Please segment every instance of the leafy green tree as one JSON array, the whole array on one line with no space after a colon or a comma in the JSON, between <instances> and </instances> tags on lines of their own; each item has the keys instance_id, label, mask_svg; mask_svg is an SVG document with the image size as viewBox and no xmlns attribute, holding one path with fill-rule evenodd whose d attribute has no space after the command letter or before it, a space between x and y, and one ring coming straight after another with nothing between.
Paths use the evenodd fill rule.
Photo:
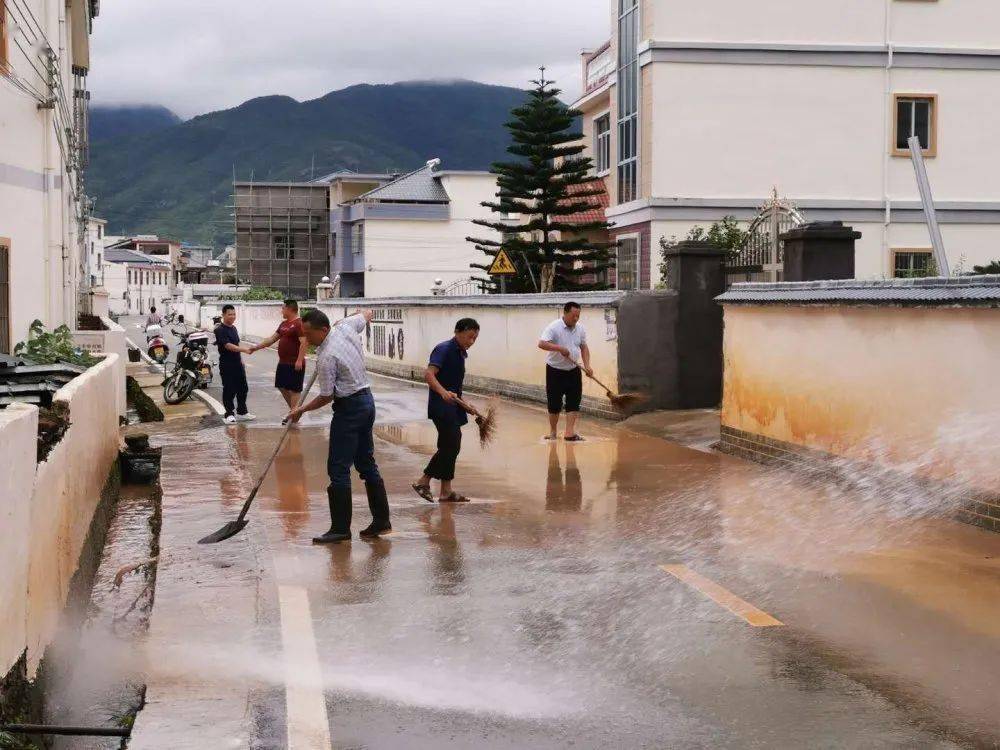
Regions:
<instances>
[{"instance_id":1,"label":"leafy green tree","mask_svg":"<svg viewBox=\"0 0 1000 750\"><path fill-rule=\"evenodd\" d=\"M557 98L561 92L545 79L543 67L542 75L530 92L526 103L511 110L512 120L505 124L514 141L507 150L516 160L494 163L490 171L496 175L499 189L497 200L481 204L506 218L491 220L474 220L475 224L501 232L501 239L466 238L489 257L489 262L471 266L486 271L500 250L504 249L517 268L517 274L507 278L506 287L508 292L545 292L606 288L606 283L585 284L582 277L594 273L600 279L613 264L612 249L615 243L591 241L584 234L608 229L609 224L603 220L569 224L567 217L593 208L593 199L604 191L593 184L593 164L590 158L579 156L585 149L574 123L582 113L569 108ZM494 291L499 287L495 281L482 278L483 286Z\"/></svg>"},{"instance_id":2,"label":"leafy green tree","mask_svg":"<svg viewBox=\"0 0 1000 750\"><path fill-rule=\"evenodd\" d=\"M744 246L749 236L749 232L740 227L738 220L733 216L729 215L712 224L707 230L701 226L695 226L691 228L685 238L686 241L707 241L731 254L739 252ZM675 236L668 240L661 237L661 258L660 269L661 277L665 278L667 274L666 263L666 251L679 243Z\"/></svg>"},{"instance_id":3,"label":"leafy green tree","mask_svg":"<svg viewBox=\"0 0 1000 750\"><path fill-rule=\"evenodd\" d=\"M973 266L973 275L985 275L1000 274L1000 261L994 260L985 265L977 265Z\"/></svg>"}]
</instances>

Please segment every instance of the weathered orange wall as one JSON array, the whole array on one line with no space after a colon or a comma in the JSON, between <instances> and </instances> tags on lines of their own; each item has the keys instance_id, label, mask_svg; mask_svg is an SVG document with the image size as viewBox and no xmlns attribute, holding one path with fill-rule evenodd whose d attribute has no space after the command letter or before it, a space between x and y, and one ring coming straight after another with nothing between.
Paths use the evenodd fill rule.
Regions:
<instances>
[{"instance_id":1,"label":"weathered orange wall","mask_svg":"<svg viewBox=\"0 0 1000 750\"><path fill-rule=\"evenodd\" d=\"M937 307L924 308L768 305L727 305L725 309L723 425L840 456L897 467L914 474L962 481L987 490L1000 491L1000 309Z\"/></svg>"}]
</instances>

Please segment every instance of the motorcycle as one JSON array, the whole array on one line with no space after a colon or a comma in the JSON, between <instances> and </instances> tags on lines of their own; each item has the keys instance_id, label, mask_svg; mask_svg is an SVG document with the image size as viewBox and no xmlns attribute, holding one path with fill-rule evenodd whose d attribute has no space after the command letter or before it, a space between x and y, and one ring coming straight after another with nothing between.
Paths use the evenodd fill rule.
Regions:
<instances>
[{"instance_id":1,"label":"motorcycle","mask_svg":"<svg viewBox=\"0 0 1000 750\"><path fill-rule=\"evenodd\" d=\"M196 389L203 389L210 385L214 377L212 365L209 355L209 333L199 330L188 332L171 330L180 340L180 346L174 367L163 383L165 403L173 405L181 403Z\"/></svg>"},{"instance_id":2,"label":"motorcycle","mask_svg":"<svg viewBox=\"0 0 1000 750\"><path fill-rule=\"evenodd\" d=\"M147 354L158 364L163 364L166 360L169 353L169 347L162 335L162 330L160 325L152 324L146 327L145 332L147 344Z\"/></svg>"}]
</instances>

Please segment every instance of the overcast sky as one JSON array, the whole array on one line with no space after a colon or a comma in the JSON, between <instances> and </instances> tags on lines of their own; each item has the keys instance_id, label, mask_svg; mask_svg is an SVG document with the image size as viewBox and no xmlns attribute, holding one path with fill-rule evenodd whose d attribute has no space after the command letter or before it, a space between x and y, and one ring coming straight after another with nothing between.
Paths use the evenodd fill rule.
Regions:
<instances>
[{"instance_id":1,"label":"overcast sky","mask_svg":"<svg viewBox=\"0 0 1000 750\"><path fill-rule=\"evenodd\" d=\"M537 65L545 64L571 100L580 91L579 52L603 42L610 33L609 0L103 0L93 29L90 83L93 104L163 104L184 118L205 112L232 107L257 96L282 93L304 101L356 83L381 83L428 78L459 78L523 87L537 74Z\"/></svg>"}]
</instances>

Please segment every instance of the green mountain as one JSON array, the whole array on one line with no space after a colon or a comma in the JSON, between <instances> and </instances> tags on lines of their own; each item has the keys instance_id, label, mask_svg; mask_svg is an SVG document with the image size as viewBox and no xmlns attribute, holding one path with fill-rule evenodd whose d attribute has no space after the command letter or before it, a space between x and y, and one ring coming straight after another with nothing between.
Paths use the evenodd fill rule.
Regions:
<instances>
[{"instance_id":1,"label":"green mountain","mask_svg":"<svg viewBox=\"0 0 1000 750\"><path fill-rule=\"evenodd\" d=\"M89 135L91 142L111 138L120 138L151 132L155 130L179 124L181 119L165 107L152 105L124 106L97 106L90 107L89 120Z\"/></svg>"},{"instance_id":2,"label":"green mountain","mask_svg":"<svg viewBox=\"0 0 1000 750\"><path fill-rule=\"evenodd\" d=\"M512 108L522 102L526 94L518 89L460 81L456 82L408 82L389 85L356 85L304 103L282 95L256 98L234 108L202 115L179 124L95 140L91 146L91 164L87 174L87 193L96 199L95 214L109 220L108 233L154 233L180 240L221 246L232 242L231 195L233 178L280 181L302 181L341 169L363 172L407 171L439 156L447 169L483 169L504 156L509 137L503 126Z\"/></svg>"}]
</instances>

